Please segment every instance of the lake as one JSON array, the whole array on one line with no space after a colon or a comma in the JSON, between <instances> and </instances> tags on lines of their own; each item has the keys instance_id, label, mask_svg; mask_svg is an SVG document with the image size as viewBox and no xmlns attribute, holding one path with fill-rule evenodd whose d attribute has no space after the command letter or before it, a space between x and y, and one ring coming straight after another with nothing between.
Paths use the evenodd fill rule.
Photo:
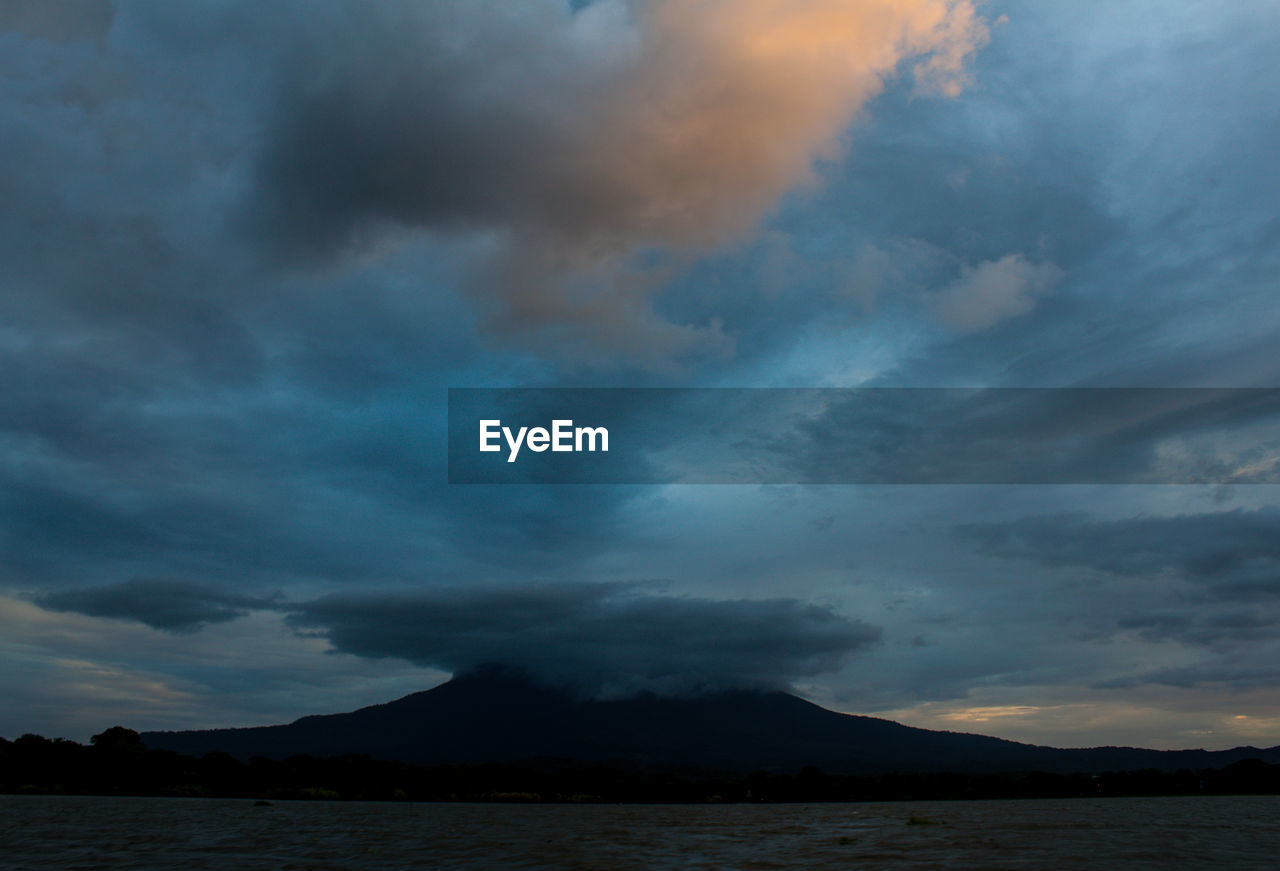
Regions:
<instances>
[{"instance_id":1,"label":"lake","mask_svg":"<svg viewBox=\"0 0 1280 871\"><path fill-rule=\"evenodd\" d=\"M279 801L264 807L247 800L94 797L0 796L0 867L7 869L278 869L511 868L620 869L686 868L745 869L862 867L896 869L1100 869L1275 869L1280 861L1280 797L1196 797L782 805L597 805L405 804Z\"/></svg>"}]
</instances>

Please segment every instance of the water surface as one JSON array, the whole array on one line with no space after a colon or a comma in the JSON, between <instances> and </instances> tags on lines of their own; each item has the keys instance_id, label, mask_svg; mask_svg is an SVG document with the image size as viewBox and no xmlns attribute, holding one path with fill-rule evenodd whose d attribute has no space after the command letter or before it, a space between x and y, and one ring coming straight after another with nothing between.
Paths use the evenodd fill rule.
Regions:
<instances>
[{"instance_id":1,"label":"water surface","mask_svg":"<svg viewBox=\"0 0 1280 871\"><path fill-rule=\"evenodd\" d=\"M265 808L246 800L85 797L0 796L0 867L8 869L274 869L512 868L621 869L685 868L752 869L864 867L898 869L1101 869L1275 869L1280 858L1280 797L1199 797L785 805L546 805L404 804L282 801Z\"/></svg>"}]
</instances>

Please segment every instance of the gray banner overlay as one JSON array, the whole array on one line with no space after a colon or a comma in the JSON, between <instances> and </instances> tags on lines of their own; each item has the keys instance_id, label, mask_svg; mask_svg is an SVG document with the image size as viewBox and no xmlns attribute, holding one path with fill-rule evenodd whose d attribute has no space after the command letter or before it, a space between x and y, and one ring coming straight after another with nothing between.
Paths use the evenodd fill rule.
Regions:
<instances>
[{"instance_id":1,"label":"gray banner overlay","mask_svg":"<svg viewBox=\"0 0 1280 871\"><path fill-rule=\"evenodd\" d=\"M1193 484L1280 483L1280 388L1131 388L579 389L511 388L449 390L449 483L746 484Z\"/></svg>"}]
</instances>

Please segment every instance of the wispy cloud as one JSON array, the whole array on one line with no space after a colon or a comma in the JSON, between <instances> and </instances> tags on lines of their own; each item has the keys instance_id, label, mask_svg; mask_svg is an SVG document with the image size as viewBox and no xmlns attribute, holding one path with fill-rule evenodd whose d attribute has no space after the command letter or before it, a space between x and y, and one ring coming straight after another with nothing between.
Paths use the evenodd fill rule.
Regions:
<instances>
[{"instance_id":1,"label":"wispy cloud","mask_svg":"<svg viewBox=\"0 0 1280 871\"><path fill-rule=\"evenodd\" d=\"M1032 263L1023 254L1013 254L994 261L985 261L973 267L966 267L959 278L942 292L936 302L939 314L949 325L963 332L978 332L989 329L1004 321L1027 314L1033 310L1039 298L1045 296L1062 277L1064 272L1052 263Z\"/></svg>"}]
</instances>

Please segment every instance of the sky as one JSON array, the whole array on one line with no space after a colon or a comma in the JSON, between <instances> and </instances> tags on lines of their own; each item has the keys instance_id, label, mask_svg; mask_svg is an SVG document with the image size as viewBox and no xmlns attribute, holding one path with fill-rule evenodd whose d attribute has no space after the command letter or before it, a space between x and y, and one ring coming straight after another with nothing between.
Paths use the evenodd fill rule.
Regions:
<instances>
[{"instance_id":1,"label":"sky","mask_svg":"<svg viewBox=\"0 0 1280 871\"><path fill-rule=\"evenodd\" d=\"M1280 171L1280 7L1271 1L653 0L408 2L79 0L42 4L0 0L0 696L0 734L86 737L116 723L140 730L256 725L387 701L496 660L599 697L745 686L784 688L835 709L1055 746L1231 747L1280 745L1280 496L1275 484L1237 482L1241 469L1276 469L1275 442L1260 445L1246 416L1197 441L1194 414L1182 441L1144 429L1115 457L1215 464L1207 484L449 485L446 390L461 387L1280 387Z\"/></svg>"}]
</instances>

